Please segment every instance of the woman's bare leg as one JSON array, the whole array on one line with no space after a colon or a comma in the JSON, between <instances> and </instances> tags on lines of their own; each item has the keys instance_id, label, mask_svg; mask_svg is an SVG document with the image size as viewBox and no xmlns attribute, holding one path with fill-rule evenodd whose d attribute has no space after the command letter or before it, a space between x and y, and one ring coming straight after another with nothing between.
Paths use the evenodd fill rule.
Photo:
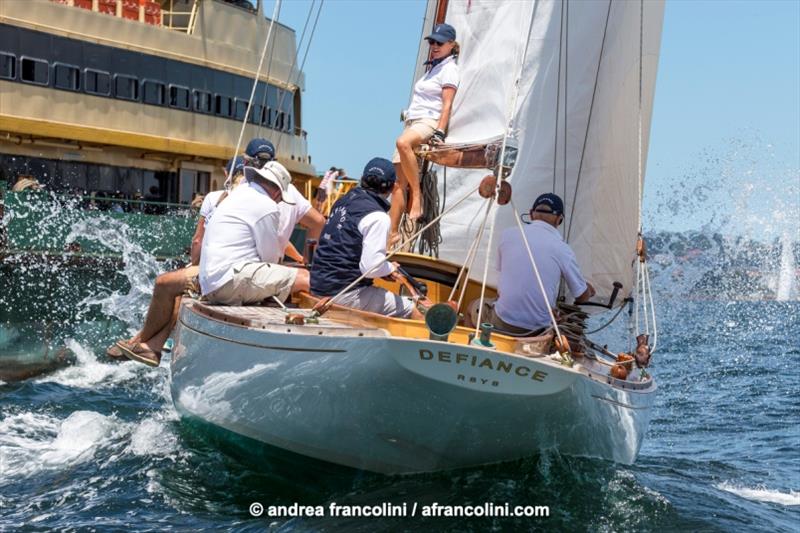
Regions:
<instances>
[{"instance_id":1,"label":"woman's bare leg","mask_svg":"<svg viewBox=\"0 0 800 533\"><path fill-rule=\"evenodd\" d=\"M414 149L420 145L424 139L418 132L408 129L398 138L396 144L400 159L400 164L410 192L410 196L408 201L410 208L408 216L414 222L422 216L422 203L418 163L417 157L414 153Z\"/></svg>"},{"instance_id":2,"label":"woman's bare leg","mask_svg":"<svg viewBox=\"0 0 800 533\"><path fill-rule=\"evenodd\" d=\"M397 176L397 180L391 194L391 205L389 213L391 222L391 228L387 246L390 248L400 239L399 227L402 214L405 209L406 199L405 197L408 184L401 164L394 164Z\"/></svg>"}]
</instances>

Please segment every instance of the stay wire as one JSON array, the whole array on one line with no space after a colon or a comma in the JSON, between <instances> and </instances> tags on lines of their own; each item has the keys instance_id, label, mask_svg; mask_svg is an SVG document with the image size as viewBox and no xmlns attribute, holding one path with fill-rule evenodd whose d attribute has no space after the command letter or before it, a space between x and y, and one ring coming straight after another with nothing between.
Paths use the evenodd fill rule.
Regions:
<instances>
[{"instance_id":1,"label":"stay wire","mask_svg":"<svg viewBox=\"0 0 800 533\"><path fill-rule=\"evenodd\" d=\"M564 10L565 0L562 0L561 4L559 44L558 54L559 54L558 66L555 114L555 126L553 150L553 178L552 191L555 192L556 188L558 142L559 134L560 103L561 83L561 67L563 51L563 36Z\"/></svg>"},{"instance_id":2,"label":"stay wire","mask_svg":"<svg viewBox=\"0 0 800 533\"><path fill-rule=\"evenodd\" d=\"M235 164L235 159L239 152L246 127L259 81L260 75L275 22L275 16L282 0L277 0L271 21L269 27L253 82L247 108L243 119L234 153L232 157L230 166L228 170L228 177L225 182L227 189L228 182L232 179L233 171Z\"/></svg>"},{"instance_id":3,"label":"stay wire","mask_svg":"<svg viewBox=\"0 0 800 533\"><path fill-rule=\"evenodd\" d=\"M475 237L468 253L466 259L459 272L456 282L453 287L450 294L449 301L454 296L456 288L460 279L462 283L458 301L458 307L460 310L469 280L466 272L471 269L474 262L475 257L477 257L477 250L482 240L483 236L490 212L490 204L488 198L486 201L486 209L483 220ZM461 279L463 274L463 281Z\"/></svg>"},{"instance_id":4,"label":"stay wire","mask_svg":"<svg viewBox=\"0 0 800 533\"><path fill-rule=\"evenodd\" d=\"M311 45L323 6L324 6L325 0L320 0L320 2L311 31L299 69L297 71L294 83L290 84L295 87L295 91L299 90L297 83L299 80L300 74L303 70ZM278 109L283 110L283 102L288 91L282 91L280 97L278 104ZM297 55L299 55L299 47L298 49L298 54L296 54L293 62L292 69L290 69L290 78L293 69L296 63ZM278 138L278 144L276 148L276 154L283 138L282 136ZM293 90L291 94L295 94Z\"/></svg>"},{"instance_id":5,"label":"stay wire","mask_svg":"<svg viewBox=\"0 0 800 533\"><path fill-rule=\"evenodd\" d=\"M492 201L499 196L502 183L504 179L503 171L509 136L514 132L515 124L514 115L520 90L520 84L530 44L539 3L536 2L533 7L522 54L517 56L519 67L510 97L507 104L506 115L507 130L503 138L498 162L496 186ZM478 317L478 324L476 324L475 335L479 333L480 322L485 295L489 259L492 253L491 248L495 226L496 216L496 210L492 222L492 227L486 251L486 260L480 295ZM517 216L513 217L518 220Z\"/></svg>"},{"instance_id":6,"label":"stay wire","mask_svg":"<svg viewBox=\"0 0 800 533\"><path fill-rule=\"evenodd\" d=\"M264 114L267 107L267 99L269 91L269 82L274 56L275 49L274 44L270 52L270 57L267 66L267 70L266 74L267 84L262 95L261 108L262 115L259 119L256 132L256 138L261 138L261 131L263 127L264 119ZM277 18L279 20L282 3L279 7L276 3ZM269 122L272 126L272 118L269 116Z\"/></svg>"},{"instance_id":7,"label":"stay wire","mask_svg":"<svg viewBox=\"0 0 800 533\"><path fill-rule=\"evenodd\" d=\"M581 153L573 198L571 204L571 210L569 219L567 223L566 242L569 243L576 202L581 179L584 159L593 112L595 100L597 92L599 76L602 62L610 16L612 0L609 0L601 45L591 101L590 102L589 113Z\"/></svg>"},{"instance_id":8,"label":"stay wire","mask_svg":"<svg viewBox=\"0 0 800 533\"><path fill-rule=\"evenodd\" d=\"M568 80L568 71L569 65L568 60L569 44L569 0L566 0L565 28L564 31L565 34L564 43L564 117L563 138L563 193L562 198L566 200L567 194L567 177L568 151L567 147L568 141L568 93L569 89ZM562 237L564 234L565 229L562 225ZM563 291L563 282L559 288ZM573 216L571 212L570 218Z\"/></svg>"}]
</instances>

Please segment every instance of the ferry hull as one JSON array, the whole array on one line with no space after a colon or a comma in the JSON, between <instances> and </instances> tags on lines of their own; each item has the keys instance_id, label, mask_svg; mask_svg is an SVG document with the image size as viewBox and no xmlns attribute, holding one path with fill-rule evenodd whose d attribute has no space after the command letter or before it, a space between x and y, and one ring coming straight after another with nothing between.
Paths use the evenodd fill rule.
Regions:
<instances>
[{"instance_id":1,"label":"ferry hull","mask_svg":"<svg viewBox=\"0 0 800 533\"><path fill-rule=\"evenodd\" d=\"M292 452L351 467L390 474L436 471L512 460L550 450L569 455L598 457L623 463L634 462L649 420L654 388L644 391L625 391L597 381L578 371L540 360L509 356L482 348L422 340L297 333L257 330L210 319L184 307L175 334L176 343L171 366L171 395L179 411L231 431Z\"/></svg>"}]
</instances>

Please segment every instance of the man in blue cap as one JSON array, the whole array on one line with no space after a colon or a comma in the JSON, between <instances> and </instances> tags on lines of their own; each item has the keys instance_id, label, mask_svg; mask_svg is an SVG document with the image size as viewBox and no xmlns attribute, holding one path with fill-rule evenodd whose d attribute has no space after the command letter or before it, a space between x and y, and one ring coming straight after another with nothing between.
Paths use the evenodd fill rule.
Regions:
<instances>
[{"instance_id":1,"label":"man in blue cap","mask_svg":"<svg viewBox=\"0 0 800 533\"><path fill-rule=\"evenodd\" d=\"M422 315L415 307L412 300L373 286L373 279L385 277L397 279L396 266L387 260L386 248L390 225L387 198L396 181L394 166L388 159L372 158L365 167L359 187L353 189L335 203L324 227L314 257L311 271L310 288L314 295L323 297L336 295L364 274L363 279L335 300L336 304L395 317L421 319Z\"/></svg>"},{"instance_id":2,"label":"man in blue cap","mask_svg":"<svg viewBox=\"0 0 800 533\"><path fill-rule=\"evenodd\" d=\"M246 165L258 168L262 168L266 163L275 159L275 148L272 142L266 139L260 138L254 138L247 145L244 156Z\"/></svg>"},{"instance_id":3,"label":"man in blue cap","mask_svg":"<svg viewBox=\"0 0 800 533\"><path fill-rule=\"evenodd\" d=\"M560 281L563 276L567 286L578 303L589 300L595 293L594 287L584 279L580 271L575 255L558 230L564 219L564 206L560 197L551 192L539 196L534 202L529 214L532 222L524 228L524 237L534 254L534 258L547 296L546 302L536 279L521 232L516 226L506 229L502 234L498 248L497 267L499 272L498 295L496 302L486 302L482 316L499 330L518 335L535 333L551 323L547 305L555 306Z\"/></svg>"}]
</instances>

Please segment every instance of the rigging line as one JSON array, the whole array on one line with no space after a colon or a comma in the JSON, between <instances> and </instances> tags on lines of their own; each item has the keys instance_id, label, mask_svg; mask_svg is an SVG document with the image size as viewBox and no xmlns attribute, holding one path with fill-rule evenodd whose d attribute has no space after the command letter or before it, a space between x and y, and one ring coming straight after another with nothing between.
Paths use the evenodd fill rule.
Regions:
<instances>
[{"instance_id":1,"label":"rigging line","mask_svg":"<svg viewBox=\"0 0 800 533\"><path fill-rule=\"evenodd\" d=\"M566 0L562 0L561 4L559 44L558 54L559 54L558 64L557 85L557 91L555 121L553 164L553 178L552 191L555 192L556 188L557 161L559 124L561 81L561 66L563 42L564 5Z\"/></svg>"},{"instance_id":2,"label":"rigging line","mask_svg":"<svg viewBox=\"0 0 800 533\"><path fill-rule=\"evenodd\" d=\"M231 164L228 170L228 176L232 176L235 163L235 159L239 151L250 113L263 64L274 25L274 17L270 22L270 24L259 61L249 98L244 118L243 118L235 150L231 159ZM277 0L273 12L273 16L279 7L281 0ZM229 177L226 181L226 185L228 182Z\"/></svg>"},{"instance_id":3,"label":"rigging line","mask_svg":"<svg viewBox=\"0 0 800 533\"><path fill-rule=\"evenodd\" d=\"M634 307L634 335L637 335L640 331L639 309L641 305L639 301L641 291L642 267L642 263L637 258L636 284L635 282L635 297L637 300Z\"/></svg>"},{"instance_id":4,"label":"rigging line","mask_svg":"<svg viewBox=\"0 0 800 533\"><path fill-rule=\"evenodd\" d=\"M641 300L642 310L644 322L645 333L650 334L650 328L648 312L648 301L647 297L648 289L646 281L646 276L647 268L646 263L642 262L641 264L642 280L642 296Z\"/></svg>"},{"instance_id":5,"label":"rigging line","mask_svg":"<svg viewBox=\"0 0 800 533\"><path fill-rule=\"evenodd\" d=\"M587 122L581 154L576 182L567 229L566 242L569 243L576 201L581 178L584 159L588 138L597 90L600 71L609 23L612 0L609 0L601 45L592 96L590 103L589 114Z\"/></svg>"},{"instance_id":6,"label":"rigging line","mask_svg":"<svg viewBox=\"0 0 800 533\"><path fill-rule=\"evenodd\" d=\"M493 221L492 229L489 233L489 237L486 252L485 262L483 276L481 286L481 291L478 310L478 314L475 327L475 335L478 336L480 329L483 308L485 297L485 292L488 274L489 261L491 256L493 238L494 234L494 223L496 220L496 212ZM489 205L488 210L490 211L496 198L492 196L489 201Z\"/></svg>"},{"instance_id":7,"label":"rigging line","mask_svg":"<svg viewBox=\"0 0 800 533\"><path fill-rule=\"evenodd\" d=\"M291 80L294 68L305 38L306 31L312 15L316 0L312 0L297 46L296 52L289 70L288 78L286 83L287 87L291 85ZM270 127L275 125L280 112L280 105L275 109L276 115L276 119L274 122L270 116ZM266 90L262 99L262 110L265 105L267 100L268 90ZM272 62L272 58L274 54L274 46L268 66L268 71L267 75L269 76L269 69L271 69ZM260 124L258 128L258 135L259 137L262 125ZM281 96L283 95L283 89L278 89ZM280 144L280 136L278 141ZM277 154L277 147L276 149L276 156Z\"/></svg>"},{"instance_id":8,"label":"rigging line","mask_svg":"<svg viewBox=\"0 0 800 533\"><path fill-rule=\"evenodd\" d=\"M264 120L264 115L266 111L267 98L269 91L269 81L274 57L275 47L273 42L273 46L270 50L270 57L267 66L266 78L267 80L261 102L261 111L262 115L259 119L256 132L256 138L260 138ZM276 5L277 17L275 18L279 19L282 2L280 6ZM271 117L268 118L271 125Z\"/></svg>"},{"instance_id":9,"label":"rigging line","mask_svg":"<svg viewBox=\"0 0 800 533\"><path fill-rule=\"evenodd\" d=\"M492 198L492 203L496 197L498 197L503 179L503 164L505 157L509 136L509 132L513 131L514 123L514 113L519 95L521 78L530 43L536 15L539 2L535 2L532 12L525 41L525 46L518 61L519 67L513 87L513 91L506 110L507 128L500 150L495 193ZM489 259L492 252L491 248L497 212L495 210L492 222L492 226L486 252L486 259L484 273L481 288L481 292L476 329L476 336L478 335L485 293L488 270ZM513 217L519 221L519 217ZM516 215L516 208L514 212Z\"/></svg>"},{"instance_id":10,"label":"rigging line","mask_svg":"<svg viewBox=\"0 0 800 533\"><path fill-rule=\"evenodd\" d=\"M650 278L649 269L645 270L646 281L648 288L651 312L652 316L653 332L653 336L652 343L650 351L651 355L655 353L658 341L658 330L656 320L655 308L653 300L653 294L652 289L650 285Z\"/></svg>"},{"instance_id":11,"label":"rigging line","mask_svg":"<svg viewBox=\"0 0 800 533\"><path fill-rule=\"evenodd\" d=\"M294 85L296 86L295 91L299 90L296 84L299 80L300 74L303 70L306 61L319 19L325 0L320 0L319 7L311 31L301 63L296 76ZM283 109L283 102L286 95L289 91L285 91L280 94L281 97L278 104L278 109ZM279 137L276 149L276 154L281 143L283 137ZM294 132L289 132L290 136ZM292 92L293 96L294 92ZM296 56L295 61L296 63ZM290 75L291 77L291 70Z\"/></svg>"},{"instance_id":12,"label":"rigging line","mask_svg":"<svg viewBox=\"0 0 800 533\"><path fill-rule=\"evenodd\" d=\"M642 205L643 183L643 146L642 123L643 68L643 0L640 0L640 21L639 44L639 65L638 110L638 197L637 195L638 205L637 210L638 218L639 232L642 233Z\"/></svg>"},{"instance_id":13,"label":"rigging line","mask_svg":"<svg viewBox=\"0 0 800 533\"><path fill-rule=\"evenodd\" d=\"M520 217L514 217L523 239L527 253L534 271L536 279L547 308L549 316L553 325L556 337L561 342L561 334L545 289L544 288L538 268L534 259L533 253L524 231ZM509 203L516 214L518 212L512 196Z\"/></svg>"},{"instance_id":14,"label":"rigging line","mask_svg":"<svg viewBox=\"0 0 800 533\"><path fill-rule=\"evenodd\" d=\"M567 149L568 117L568 92L569 88L568 81L568 65L569 13L569 0L566 0L565 30L564 49L564 123L563 134L564 138L563 143L563 193L562 198L566 200L567 192L567 162L568 164ZM567 228L562 225L562 238ZM563 290L564 284L560 283L560 290ZM571 212L570 218L573 216Z\"/></svg>"},{"instance_id":15,"label":"rigging line","mask_svg":"<svg viewBox=\"0 0 800 533\"><path fill-rule=\"evenodd\" d=\"M471 268L477 253L477 249L482 238L489 212L488 199L485 201L487 208L483 220L474 238L471 246L464 263L459 273L457 280L452 289L448 300L452 300L462 276L464 275L463 283L461 286L458 302L459 302L458 309L459 308L464 296L468 280L466 273Z\"/></svg>"},{"instance_id":16,"label":"rigging line","mask_svg":"<svg viewBox=\"0 0 800 533\"><path fill-rule=\"evenodd\" d=\"M464 262L449 296L448 300L452 300L463 274L464 277L459 296L459 309L464 296L466 288L468 284L468 278L466 274L467 270L472 268L472 265L477 254L477 249L482 239L490 211L488 199L484 202L486 202L487 207L481 224L474 238Z\"/></svg>"},{"instance_id":17,"label":"rigging line","mask_svg":"<svg viewBox=\"0 0 800 533\"><path fill-rule=\"evenodd\" d=\"M627 299L619 307L617 311L612 318L607 321L606 323L599 327L590 331L586 331L584 335L588 335L596 333L604 329L612 324L626 307Z\"/></svg>"},{"instance_id":18,"label":"rigging line","mask_svg":"<svg viewBox=\"0 0 800 533\"><path fill-rule=\"evenodd\" d=\"M405 240L399 243L391 250L386 255L386 260L398 253L410 242L435 223L450 211L454 209L462 203L471 195L477 191L479 187L477 186L470 190L456 202L447 210L442 212L435 218ZM330 301L332 303L342 295L354 287L368 275L382 266L385 261L380 261L375 265L361 275L331 298Z\"/></svg>"}]
</instances>

